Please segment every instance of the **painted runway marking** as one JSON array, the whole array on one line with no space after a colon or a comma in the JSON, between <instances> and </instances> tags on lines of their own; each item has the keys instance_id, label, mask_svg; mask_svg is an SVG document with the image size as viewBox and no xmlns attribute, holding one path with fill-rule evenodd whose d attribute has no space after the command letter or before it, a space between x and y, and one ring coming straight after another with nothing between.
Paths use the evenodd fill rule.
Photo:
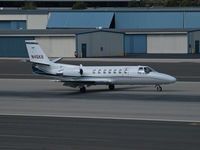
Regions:
<instances>
[{"instance_id":1,"label":"painted runway marking","mask_svg":"<svg viewBox=\"0 0 200 150\"><path fill-rule=\"evenodd\" d=\"M36 74L0 74L0 76L6 76L4 75L12 76L16 76L17 75L17 76L21 75L19 76L30 75L34 75Z\"/></svg>"},{"instance_id":2,"label":"painted runway marking","mask_svg":"<svg viewBox=\"0 0 200 150\"><path fill-rule=\"evenodd\" d=\"M109 120L132 120L145 121L149 121L166 122L176 122L189 123L191 125L195 126L200 124L200 120L181 120L165 119L160 119L144 118L132 118L122 117L124 118L120 117L104 117L88 116L75 116L59 115L46 115L40 114L42 115L25 114L0 114L0 115L4 116L2 115L9 116L21 116L30 117L28 116L33 117L44 117L61 118L72 118L89 119L100 119L104 120L102 119Z\"/></svg>"}]
</instances>

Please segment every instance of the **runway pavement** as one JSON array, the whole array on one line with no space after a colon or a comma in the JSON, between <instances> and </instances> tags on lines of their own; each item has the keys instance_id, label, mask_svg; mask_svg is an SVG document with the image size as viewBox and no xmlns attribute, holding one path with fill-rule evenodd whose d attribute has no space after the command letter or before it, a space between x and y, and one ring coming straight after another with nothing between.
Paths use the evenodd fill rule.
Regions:
<instances>
[{"instance_id":1,"label":"runway pavement","mask_svg":"<svg viewBox=\"0 0 200 150\"><path fill-rule=\"evenodd\" d=\"M62 86L61 82L55 82L47 80L37 79L0 79L0 114L17 114L24 115L47 116L77 117L92 118L97 118L138 119L169 120L200 121L200 95L199 91L200 87L200 82L178 82L175 84L167 85L163 86L163 92L157 92L154 86L116 86L116 90L112 91L109 91L107 86L93 86L88 88L86 93L80 93L78 89Z\"/></svg>"},{"instance_id":2,"label":"runway pavement","mask_svg":"<svg viewBox=\"0 0 200 150\"><path fill-rule=\"evenodd\" d=\"M95 149L100 150L111 149L140 149L144 150L167 149L179 149L184 150L193 149L195 150L200 148L199 140L200 138L200 90L200 64L199 60L149 60L147 61L123 59L108 60L104 61L95 59L91 60L83 59L76 61L74 59L64 60L63 63L90 65L148 65L160 72L167 73L174 76L178 79L177 84L163 85L163 92L157 92L153 86L116 86L116 90L110 92L106 86L93 86L88 88L87 93L79 93L79 89L75 89L67 87L63 87L61 83L48 80L44 77L32 74L30 63L26 63L19 60L10 60L2 59L0 63L0 149L7 150L48 149Z\"/></svg>"},{"instance_id":3,"label":"runway pavement","mask_svg":"<svg viewBox=\"0 0 200 150\"><path fill-rule=\"evenodd\" d=\"M195 150L199 149L200 145L199 141L200 137L200 126L196 123L169 122L149 121L125 120L90 119L70 118L37 117L11 116L0 116L0 149L5 150L136 150Z\"/></svg>"}]
</instances>

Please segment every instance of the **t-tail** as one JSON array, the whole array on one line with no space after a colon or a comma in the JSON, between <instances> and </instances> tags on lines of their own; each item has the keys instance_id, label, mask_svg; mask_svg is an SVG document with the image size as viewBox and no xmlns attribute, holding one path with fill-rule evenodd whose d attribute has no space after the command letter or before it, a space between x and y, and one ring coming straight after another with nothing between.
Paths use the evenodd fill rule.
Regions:
<instances>
[{"instance_id":1,"label":"t-tail","mask_svg":"<svg viewBox=\"0 0 200 150\"><path fill-rule=\"evenodd\" d=\"M38 64L50 65L50 61L39 45L37 42L38 41L32 40L27 40L25 41L28 53L30 60L30 62Z\"/></svg>"}]
</instances>

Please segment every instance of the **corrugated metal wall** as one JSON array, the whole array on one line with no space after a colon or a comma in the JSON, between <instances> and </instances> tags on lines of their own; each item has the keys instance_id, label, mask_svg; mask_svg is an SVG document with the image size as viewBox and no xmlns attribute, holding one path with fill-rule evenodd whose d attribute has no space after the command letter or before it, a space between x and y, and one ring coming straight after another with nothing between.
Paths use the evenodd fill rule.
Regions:
<instances>
[{"instance_id":1,"label":"corrugated metal wall","mask_svg":"<svg viewBox=\"0 0 200 150\"><path fill-rule=\"evenodd\" d=\"M25 40L32 40L35 38L33 37L0 37L0 57L28 57L27 49L26 48L25 44Z\"/></svg>"},{"instance_id":2,"label":"corrugated metal wall","mask_svg":"<svg viewBox=\"0 0 200 150\"><path fill-rule=\"evenodd\" d=\"M73 36L60 36L62 37L54 36L50 37L46 36L42 36L40 37L36 36L35 39L39 43L41 47L47 55L49 57L74 57L74 53L76 49L75 48L75 37Z\"/></svg>"},{"instance_id":3,"label":"corrugated metal wall","mask_svg":"<svg viewBox=\"0 0 200 150\"><path fill-rule=\"evenodd\" d=\"M147 38L147 53L168 54L176 54L181 53L179 54L187 53L187 34L167 34L163 35L159 34L161 35L148 35Z\"/></svg>"},{"instance_id":4,"label":"corrugated metal wall","mask_svg":"<svg viewBox=\"0 0 200 150\"><path fill-rule=\"evenodd\" d=\"M195 32L190 32L188 38L189 36L189 51L187 52L192 53L200 53L200 52L197 52L197 49L200 49L200 47L197 48L198 45L194 43L196 43L200 41L200 31L193 31Z\"/></svg>"},{"instance_id":5,"label":"corrugated metal wall","mask_svg":"<svg viewBox=\"0 0 200 150\"><path fill-rule=\"evenodd\" d=\"M121 29L123 29L128 28L126 29L133 28L139 29L158 28L200 28L200 12L183 12L185 11L179 12L175 12L171 11L173 12L117 12L115 16L116 26L116 28Z\"/></svg>"},{"instance_id":6,"label":"corrugated metal wall","mask_svg":"<svg viewBox=\"0 0 200 150\"><path fill-rule=\"evenodd\" d=\"M97 12L93 11L89 12L78 12L80 11L72 12L68 11L64 12L51 12L48 14L0 14L0 29L21 29L19 28L28 29L36 29L55 28L93 28L100 27L107 28L111 27L111 23L113 24L112 28L123 29L129 29L133 28L136 29L161 28L159 29L166 28L200 28L200 11L186 11L182 10L182 11L127 11L108 12L104 11L103 12L99 11ZM49 17L50 14L50 19ZM47 23L48 20L48 25Z\"/></svg>"},{"instance_id":7,"label":"corrugated metal wall","mask_svg":"<svg viewBox=\"0 0 200 150\"><path fill-rule=\"evenodd\" d=\"M146 53L147 49L146 42L147 44L147 36L145 35L125 35L125 50L128 54L135 53Z\"/></svg>"},{"instance_id":8,"label":"corrugated metal wall","mask_svg":"<svg viewBox=\"0 0 200 150\"><path fill-rule=\"evenodd\" d=\"M134 53L133 47L133 43L134 39L133 40L133 35L125 35L125 42L124 40L125 44L125 52L129 54L130 53Z\"/></svg>"},{"instance_id":9,"label":"corrugated metal wall","mask_svg":"<svg viewBox=\"0 0 200 150\"><path fill-rule=\"evenodd\" d=\"M124 55L124 35L123 33L107 32L102 31L98 31L96 32L92 32L88 33L80 34L77 35L77 45L79 57L81 57L82 53L82 49L83 47L85 48L86 46L86 55L87 57L106 56L119 56ZM87 45L84 45L85 44Z\"/></svg>"},{"instance_id":10,"label":"corrugated metal wall","mask_svg":"<svg viewBox=\"0 0 200 150\"><path fill-rule=\"evenodd\" d=\"M134 35L134 44L133 42L134 49L134 53L146 53L147 49L146 42L147 44L147 39L146 35Z\"/></svg>"},{"instance_id":11,"label":"corrugated metal wall","mask_svg":"<svg viewBox=\"0 0 200 150\"><path fill-rule=\"evenodd\" d=\"M0 30L8 30L13 29L11 30L20 29L26 29L26 21L0 21Z\"/></svg>"},{"instance_id":12,"label":"corrugated metal wall","mask_svg":"<svg viewBox=\"0 0 200 150\"><path fill-rule=\"evenodd\" d=\"M47 28L95 28L100 27L105 28L109 28L111 24L114 14L113 12L53 12L50 14L50 18L47 25Z\"/></svg>"},{"instance_id":13,"label":"corrugated metal wall","mask_svg":"<svg viewBox=\"0 0 200 150\"><path fill-rule=\"evenodd\" d=\"M46 27L48 20L48 14L0 14L0 29L17 29L23 28L24 29L46 29ZM14 26L11 28L11 25L12 23ZM4 26L6 27L3 27Z\"/></svg>"},{"instance_id":14,"label":"corrugated metal wall","mask_svg":"<svg viewBox=\"0 0 200 150\"><path fill-rule=\"evenodd\" d=\"M185 15L185 28L200 28L200 18L199 20L200 16L200 12L186 12Z\"/></svg>"},{"instance_id":15,"label":"corrugated metal wall","mask_svg":"<svg viewBox=\"0 0 200 150\"><path fill-rule=\"evenodd\" d=\"M44 15L40 14L41 15L37 14L39 15L27 15L27 29L46 29L47 24L48 20L48 15L42 14Z\"/></svg>"},{"instance_id":16,"label":"corrugated metal wall","mask_svg":"<svg viewBox=\"0 0 200 150\"><path fill-rule=\"evenodd\" d=\"M180 12L117 12L115 16L116 24L116 28L120 29L127 28L136 28L140 29L145 28L183 28L183 14Z\"/></svg>"}]
</instances>

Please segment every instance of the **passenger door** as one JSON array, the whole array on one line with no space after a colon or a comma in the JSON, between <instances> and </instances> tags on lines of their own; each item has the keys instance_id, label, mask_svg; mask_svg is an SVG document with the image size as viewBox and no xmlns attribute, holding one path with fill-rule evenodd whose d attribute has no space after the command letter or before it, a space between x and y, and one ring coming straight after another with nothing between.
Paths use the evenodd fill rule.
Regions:
<instances>
[{"instance_id":1,"label":"passenger door","mask_svg":"<svg viewBox=\"0 0 200 150\"><path fill-rule=\"evenodd\" d=\"M199 52L199 40L195 40L195 53L198 54Z\"/></svg>"},{"instance_id":2,"label":"passenger door","mask_svg":"<svg viewBox=\"0 0 200 150\"><path fill-rule=\"evenodd\" d=\"M86 58L87 45L84 43L82 45L82 58Z\"/></svg>"}]
</instances>

